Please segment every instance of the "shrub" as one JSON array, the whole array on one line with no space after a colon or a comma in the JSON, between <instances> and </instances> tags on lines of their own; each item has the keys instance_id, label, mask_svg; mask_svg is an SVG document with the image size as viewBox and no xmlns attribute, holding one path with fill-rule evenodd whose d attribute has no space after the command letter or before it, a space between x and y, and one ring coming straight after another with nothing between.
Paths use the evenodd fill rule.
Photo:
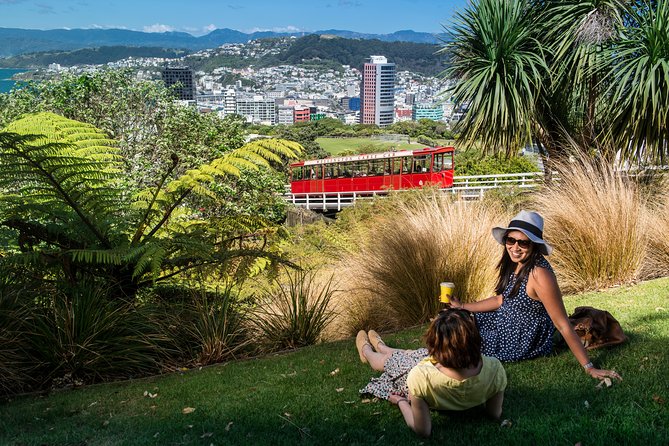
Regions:
<instances>
[{"instance_id":1,"label":"shrub","mask_svg":"<svg viewBox=\"0 0 669 446\"><path fill-rule=\"evenodd\" d=\"M305 270L300 269L292 271L285 270L284 276L275 278L270 286L266 287L258 302L256 310L254 323L261 336L260 347L271 351L305 346L314 344L320 340L325 330L332 321L336 314L330 305L335 291L333 287L333 275L323 281L319 276L316 270Z\"/></svg>"},{"instance_id":2,"label":"shrub","mask_svg":"<svg viewBox=\"0 0 669 446\"><path fill-rule=\"evenodd\" d=\"M41 384L59 386L135 377L159 371L159 359L162 354L161 345L164 341L148 312L149 308L109 299L106 293L93 284L82 282L74 288L43 299L43 304L31 309L32 315L26 322L26 332L31 358L39 367Z\"/></svg>"},{"instance_id":3,"label":"shrub","mask_svg":"<svg viewBox=\"0 0 669 446\"><path fill-rule=\"evenodd\" d=\"M636 183L615 171L603 162L593 161L584 156L576 161L555 165L560 180L550 183L542 193L536 195L536 205L546 220L546 233L548 241L553 241L554 250L551 261L559 276L561 287L568 292L602 288L632 281L637 277L646 251L647 241L646 233L645 202Z\"/></svg>"},{"instance_id":4,"label":"shrub","mask_svg":"<svg viewBox=\"0 0 669 446\"><path fill-rule=\"evenodd\" d=\"M172 301L166 307L166 334L184 361L198 365L206 365L238 358L249 345L249 339L247 322L247 308L240 296L238 289L232 285L227 285L223 288L208 292L203 286L198 293L188 289L182 291L189 299L184 303Z\"/></svg>"},{"instance_id":5,"label":"shrub","mask_svg":"<svg viewBox=\"0 0 669 446\"><path fill-rule=\"evenodd\" d=\"M6 277L0 278L0 328L0 374L0 395L6 394L17 393L25 389L29 384L30 376L27 372L30 365L25 362L25 351L26 343L22 331L21 322L29 315L20 303L18 290L12 288Z\"/></svg>"},{"instance_id":6,"label":"shrub","mask_svg":"<svg viewBox=\"0 0 669 446\"><path fill-rule=\"evenodd\" d=\"M456 283L456 293L463 301L474 301L488 296L494 286L495 274L495 263L499 255L499 247L490 235L490 228L502 219L499 209L478 203L455 202L433 190L431 195L424 195L416 200L401 204L370 230L360 251L351 253L341 262L356 273L347 275L346 287L349 291L364 290L359 296L376 296L375 301L384 306L386 311L381 311L368 301L367 308L378 316L385 314L385 322L377 319L376 324L387 324L398 327L425 322L438 311L439 282L446 280Z\"/></svg>"}]
</instances>

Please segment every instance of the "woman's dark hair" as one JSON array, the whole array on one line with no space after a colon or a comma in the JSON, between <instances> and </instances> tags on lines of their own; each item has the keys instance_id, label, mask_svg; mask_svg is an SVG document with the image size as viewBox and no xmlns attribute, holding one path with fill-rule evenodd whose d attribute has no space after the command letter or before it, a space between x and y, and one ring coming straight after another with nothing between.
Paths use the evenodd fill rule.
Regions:
<instances>
[{"instance_id":1,"label":"woman's dark hair","mask_svg":"<svg viewBox=\"0 0 669 446\"><path fill-rule=\"evenodd\" d=\"M512 261L507 251L506 246L504 246L503 253L501 258L497 266L499 273L498 279L495 290L495 294L502 294L509 284L511 278L511 274L515 271L517 264ZM535 266L538 260L542 255L540 251L534 243L531 243L530 252L527 261L523 263L522 267L517 276L513 287L509 295L514 296L518 291L521 285L529 275Z\"/></svg>"},{"instance_id":2,"label":"woman's dark hair","mask_svg":"<svg viewBox=\"0 0 669 446\"><path fill-rule=\"evenodd\" d=\"M430 325L425 336L428 352L435 361L446 367L460 369L478 366L481 359L481 337L473 316L469 311L461 309L445 309L440 312Z\"/></svg>"}]
</instances>

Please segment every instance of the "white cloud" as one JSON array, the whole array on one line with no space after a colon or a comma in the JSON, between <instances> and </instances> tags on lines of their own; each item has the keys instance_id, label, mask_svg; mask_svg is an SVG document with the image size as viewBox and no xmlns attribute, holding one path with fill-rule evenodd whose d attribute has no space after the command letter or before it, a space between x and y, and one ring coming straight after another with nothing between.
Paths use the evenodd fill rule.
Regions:
<instances>
[{"instance_id":1,"label":"white cloud","mask_svg":"<svg viewBox=\"0 0 669 446\"><path fill-rule=\"evenodd\" d=\"M214 24L210 24L208 25L203 27L202 31L205 33L209 33L217 29L217 28Z\"/></svg>"},{"instance_id":2,"label":"white cloud","mask_svg":"<svg viewBox=\"0 0 669 446\"><path fill-rule=\"evenodd\" d=\"M149 33L157 33L170 32L175 30L175 28L171 26L163 24L152 24L154 25L145 26L143 27L143 31Z\"/></svg>"},{"instance_id":3,"label":"white cloud","mask_svg":"<svg viewBox=\"0 0 669 446\"><path fill-rule=\"evenodd\" d=\"M266 31L270 31L280 33L294 33L306 31L295 26L289 25L284 27L264 28L253 28L245 32L250 33Z\"/></svg>"}]
</instances>

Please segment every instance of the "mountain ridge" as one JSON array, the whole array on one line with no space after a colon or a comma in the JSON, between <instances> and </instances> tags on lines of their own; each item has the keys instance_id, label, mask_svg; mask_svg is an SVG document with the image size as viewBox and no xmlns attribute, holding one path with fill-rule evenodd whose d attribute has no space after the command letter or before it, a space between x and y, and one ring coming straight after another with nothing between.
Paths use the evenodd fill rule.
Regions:
<instances>
[{"instance_id":1,"label":"mountain ridge","mask_svg":"<svg viewBox=\"0 0 669 446\"><path fill-rule=\"evenodd\" d=\"M246 33L228 28L216 29L205 35L197 37L184 32L174 32L152 33L121 29L63 29L41 30L0 27L0 58L36 52L53 51L67 51L104 46L123 46L156 47L195 50L205 49L232 43L244 43L250 40L275 37L301 37L312 34L327 34L352 39L370 40L375 39L387 42L439 43L445 38L445 34L436 34L406 30L402 30L387 34L375 34L333 29L310 32L283 33L270 31L261 31Z\"/></svg>"}]
</instances>

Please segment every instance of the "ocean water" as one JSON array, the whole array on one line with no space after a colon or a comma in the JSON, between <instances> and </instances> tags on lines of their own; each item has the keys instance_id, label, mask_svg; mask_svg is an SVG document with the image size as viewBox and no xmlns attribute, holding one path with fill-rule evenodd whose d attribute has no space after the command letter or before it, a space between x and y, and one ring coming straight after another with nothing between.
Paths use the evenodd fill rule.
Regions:
<instances>
[{"instance_id":1,"label":"ocean water","mask_svg":"<svg viewBox=\"0 0 669 446\"><path fill-rule=\"evenodd\" d=\"M16 82L11 78L14 74L26 71L28 71L24 69L0 69L0 93L6 93L10 91L14 86Z\"/></svg>"}]
</instances>

